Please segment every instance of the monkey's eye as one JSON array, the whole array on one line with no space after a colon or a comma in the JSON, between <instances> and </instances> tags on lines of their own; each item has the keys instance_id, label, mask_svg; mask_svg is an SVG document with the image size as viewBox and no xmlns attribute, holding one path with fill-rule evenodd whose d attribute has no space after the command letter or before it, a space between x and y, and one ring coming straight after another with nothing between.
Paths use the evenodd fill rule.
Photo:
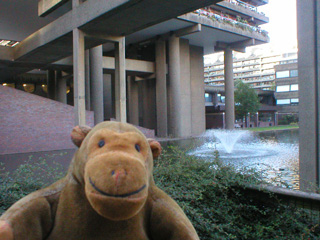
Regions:
<instances>
[{"instance_id":1,"label":"monkey's eye","mask_svg":"<svg viewBox=\"0 0 320 240\"><path fill-rule=\"evenodd\" d=\"M135 149L139 152L140 152L140 148L141 148L139 144L135 144Z\"/></svg>"},{"instance_id":2,"label":"monkey's eye","mask_svg":"<svg viewBox=\"0 0 320 240\"><path fill-rule=\"evenodd\" d=\"M104 146L105 145L105 141L104 140L100 140L98 144L98 145L100 148Z\"/></svg>"}]
</instances>

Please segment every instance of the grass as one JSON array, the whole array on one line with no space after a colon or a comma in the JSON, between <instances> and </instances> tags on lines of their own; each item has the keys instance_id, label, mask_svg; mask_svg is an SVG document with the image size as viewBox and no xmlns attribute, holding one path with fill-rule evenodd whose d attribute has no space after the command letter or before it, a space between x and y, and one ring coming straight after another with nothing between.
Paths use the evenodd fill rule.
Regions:
<instances>
[{"instance_id":1,"label":"grass","mask_svg":"<svg viewBox=\"0 0 320 240\"><path fill-rule=\"evenodd\" d=\"M279 126L263 127L247 128L245 128L245 130L256 131L271 131L278 130L293 129L297 129L300 127L297 125L277 125Z\"/></svg>"}]
</instances>

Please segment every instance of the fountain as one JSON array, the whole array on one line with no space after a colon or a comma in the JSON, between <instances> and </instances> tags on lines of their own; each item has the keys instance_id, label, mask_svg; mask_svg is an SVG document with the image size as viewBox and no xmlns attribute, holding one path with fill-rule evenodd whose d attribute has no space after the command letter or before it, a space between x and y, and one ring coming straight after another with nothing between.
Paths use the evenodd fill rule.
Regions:
<instances>
[{"instance_id":1,"label":"fountain","mask_svg":"<svg viewBox=\"0 0 320 240\"><path fill-rule=\"evenodd\" d=\"M298 181L297 179L298 159L298 150L299 148L297 142L285 141L280 140L272 136L266 136L260 138L259 134L249 131L239 130L208 130L203 136L204 143L190 151L189 154L208 159L212 159L214 155L215 150L219 150L219 156L223 163L233 165L236 169L249 168L253 168L264 173L265 173L267 179L274 179L281 175L281 181L289 181L291 185L295 186Z\"/></svg>"}]
</instances>

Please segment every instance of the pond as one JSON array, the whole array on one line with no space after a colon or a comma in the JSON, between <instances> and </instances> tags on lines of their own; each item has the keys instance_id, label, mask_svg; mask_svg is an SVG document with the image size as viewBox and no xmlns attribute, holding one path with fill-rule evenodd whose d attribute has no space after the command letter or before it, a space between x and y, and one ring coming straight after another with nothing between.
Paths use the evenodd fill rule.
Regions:
<instances>
[{"instance_id":1,"label":"pond","mask_svg":"<svg viewBox=\"0 0 320 240\"><path fill-rule=\"evenodd\" d=\"M229 148L225 149L223 145L216 135L226 133L220 130L209 130L203 137L199 138L171 141L166 142L164 146L174 145L186 150L189 154L197 156L200 158L212 159L215 150L219 151L221 161L226 164L230 164L240 171L243 168L252 168L262 173L264 179L274 184L291 188L297 190L299 189L299 148L298 129L292 130L283 130L263 132L258 133L249 131L235 130L235 134L239 133L241 135L235 144L231 152ZM239 136L231 135L227 141L234 140ZM227 143L226 145L231 145Z\"/></svg>"}]
</instances>

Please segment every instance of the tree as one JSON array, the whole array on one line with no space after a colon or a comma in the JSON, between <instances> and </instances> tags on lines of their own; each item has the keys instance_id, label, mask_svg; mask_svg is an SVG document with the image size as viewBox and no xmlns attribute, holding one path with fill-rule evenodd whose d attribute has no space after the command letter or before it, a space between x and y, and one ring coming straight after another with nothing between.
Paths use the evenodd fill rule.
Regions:
<instances>
[{"instance_id":1,"label":"tree","mask_svg":"<svg viewBox=\"0 0 320 240\"><path fill-rule=\"evenodd\" d=\"M257 112L260 106L259 98L258 95L255 90L245 83L240 80L237 80L235 84L235 91L234 95L235 99L235 111L237 116L241 118L242 118L246 117L248 113L252 114Z\"/></svg>"}]
</instances>

